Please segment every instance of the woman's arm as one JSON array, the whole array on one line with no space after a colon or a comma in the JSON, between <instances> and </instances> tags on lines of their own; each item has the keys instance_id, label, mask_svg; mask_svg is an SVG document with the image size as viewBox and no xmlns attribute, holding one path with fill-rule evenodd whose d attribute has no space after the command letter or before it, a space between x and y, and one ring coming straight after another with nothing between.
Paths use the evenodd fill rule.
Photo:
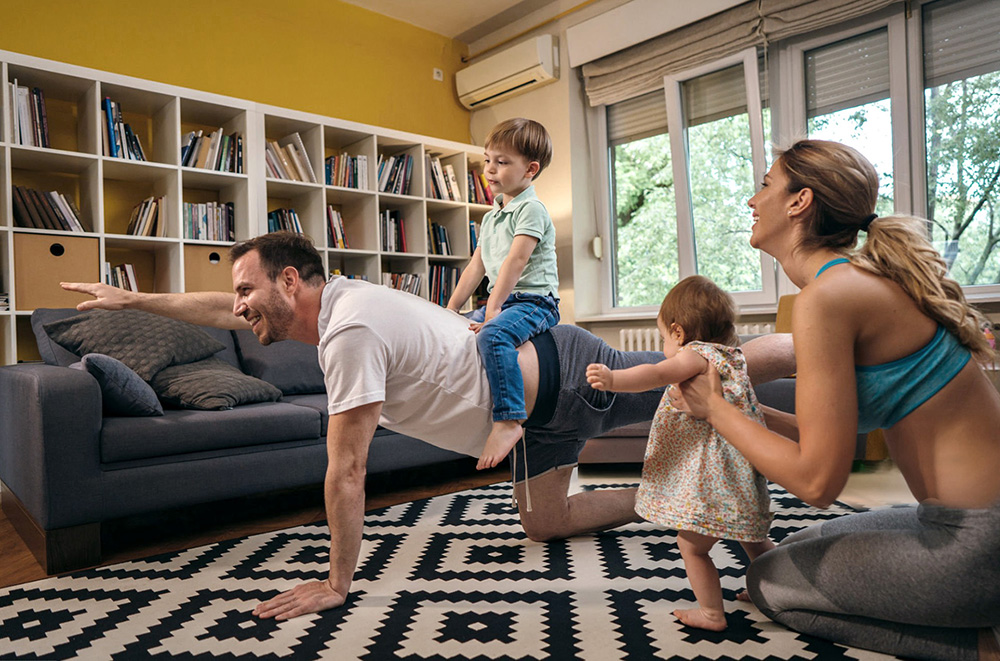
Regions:
<instances>
[{"instance_id":1,"label":"woman's arm","mask_svg":"<svg viewBox=\"0 0 1000 661\"><path fill-rule=\"evenodd\" d=\"M854 453L857 425L857 401L854 371L854 341L857 331L854 315L843 309L843 300L850 300L850 293L824 283L825 287L806 287L797 297L793 328L797 365L796 406L799 443L756 424L723 399L718 374L709 369L708 378L696 378L680 386L692 415L705 418L767 478L779 484L809 504L826 507L839 495L848 477Z\"/></svg>"},{"instance_id":2,"label":"woman's arm","mask_svg":"<svg viewBox=\"0 0 1000 661\"><path fill-rule=\"evenodd\" d=\"M675 356L655 364L644 364L621 370L612 370L601 364L590 364L587 369L587 378L592 387L599 390L608 390L618 392L643 392L667 385L687 380L706 371L709 362L694 351L681 351Z\"/></svg>"}]
</instances>

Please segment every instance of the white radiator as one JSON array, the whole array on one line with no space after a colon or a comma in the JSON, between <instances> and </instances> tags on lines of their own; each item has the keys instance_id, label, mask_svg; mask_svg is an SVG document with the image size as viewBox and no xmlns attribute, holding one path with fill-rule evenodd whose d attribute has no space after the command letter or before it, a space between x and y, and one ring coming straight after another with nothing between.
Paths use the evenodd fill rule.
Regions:
<instances>
[{"instance_id":1,"label":"white radiator","mask_svg":"<svg viewBox=\"0 0 1000 661\"><path fill-rule=\"evenodd\" d=\"M619 330L619 347L626 351L661 351L661 340L658 329L654 328L628 328ZM741 335L754 335L770 333L774 332L774 324L770 322L761 322L757 323L736 324L737 333Z\"/></svg>"}]
</instances>

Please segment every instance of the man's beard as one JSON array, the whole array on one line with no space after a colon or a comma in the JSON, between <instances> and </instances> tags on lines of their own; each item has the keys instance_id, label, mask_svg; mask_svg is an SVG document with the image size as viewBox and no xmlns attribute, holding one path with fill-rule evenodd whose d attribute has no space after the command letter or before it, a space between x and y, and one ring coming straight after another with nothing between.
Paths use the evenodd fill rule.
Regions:
<instances>
[{"instance_id":1,"label":"man's beard","mask_svg":"<svg viewBox=\"0 0 1000 661\"><path fill-rule=\"evenodd\" d=\"M266 333L258 335L258 339L261 345L266 346L274 342L286 340L294 317L292 309L276 291L272 291L265 302L267 312L261 312L261 321L265 326Z\"/></svg>"}]
</instances>

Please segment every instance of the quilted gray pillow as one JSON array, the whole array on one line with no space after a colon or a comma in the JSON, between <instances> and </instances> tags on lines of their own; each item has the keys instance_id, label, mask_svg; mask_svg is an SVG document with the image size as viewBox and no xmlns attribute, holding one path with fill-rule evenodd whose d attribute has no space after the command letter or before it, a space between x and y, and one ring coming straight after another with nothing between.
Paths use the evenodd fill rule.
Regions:
<instances>
[{"instance_id":1,"label":"quilted gray pillow","mask_svg":"<svg viewBox=\"0 0 1000 661\"><path fill-rule=\"evenodd\" d=\"M167 367L154 376L151 382L153 389L164 403L183 408L209 410L230 409L237 405L278 400L282 394L278 388L257 378L245 374L221 359L213 357L191 363Z\"/></svg>"},{"instance_id":2,"label":"quilted gray pillow","mask_svg":"<svg viewBox=\"0 0 1000 661\"><path fill-rule=\"evenodd\" d=\"M117 359L133 370L143 381L150 381L160 370L171 365L184 364L203 359L225 348L222 344L194 325L162 316L135 310L108 311L96 310L90 312L45 324L44 329L52 340L75 354L101 353Z\"/></svg>"}]
</instances>

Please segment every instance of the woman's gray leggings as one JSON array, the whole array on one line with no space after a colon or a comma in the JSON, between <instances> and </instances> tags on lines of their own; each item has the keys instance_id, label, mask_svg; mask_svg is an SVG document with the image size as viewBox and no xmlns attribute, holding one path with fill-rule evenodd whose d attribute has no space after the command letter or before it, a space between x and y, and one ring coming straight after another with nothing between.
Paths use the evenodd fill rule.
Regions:
<instances>
[{"instance_id":1,"label":"woman's gray leggings","mask_svg":"<svg viewBox=\"0 0 1000 661\"><path fill-rule=\"evenodd\" d=\"M1000 625L1000 503L986 509L964 510L925 504L890 508L845 516L816 525L790 536L775 549L757 558L747 572L747 587L752 600L764 614L794 630L844 644L912 658L929 659L977 659L977 629Z\"/></svg>"}]
</instances>

